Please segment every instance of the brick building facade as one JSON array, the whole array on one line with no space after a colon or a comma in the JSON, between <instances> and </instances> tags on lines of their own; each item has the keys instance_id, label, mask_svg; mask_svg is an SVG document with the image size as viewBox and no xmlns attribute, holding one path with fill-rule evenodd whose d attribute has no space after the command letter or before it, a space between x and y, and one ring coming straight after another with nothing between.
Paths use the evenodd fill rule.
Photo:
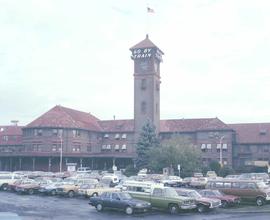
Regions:
<instances>
[{"instance_id":1,"label":"brick building facade","mask_svg":"<svg viewBox=\"0 0 270 220\"><path fill-rule=\"evenodd\" d=\"M235 168L246 165L253 161L260 160L269 161L270 155L270 123L244 124L226 124L217 118L191 119L160 120L160 65L163 53L156 45L151 42L148 37L131 48L134 65L134 120L101 120L88 113L60 106L56 106L26 126L0 126L0 170L32 170L59 171L60 163L60 154L62 154L62 166L65 171L67 163L75 163L79 166L87 166L93 169L107 169L115 165L119 168L125 168L128 164L132 164L136 153L135 147L141 128L147 120L155 126L161 139L167 139L176 134L189 138L201 151L202 163L206 165L214 160L219 162L222 149L222 163Z\"/></svg>"}]
</instances>

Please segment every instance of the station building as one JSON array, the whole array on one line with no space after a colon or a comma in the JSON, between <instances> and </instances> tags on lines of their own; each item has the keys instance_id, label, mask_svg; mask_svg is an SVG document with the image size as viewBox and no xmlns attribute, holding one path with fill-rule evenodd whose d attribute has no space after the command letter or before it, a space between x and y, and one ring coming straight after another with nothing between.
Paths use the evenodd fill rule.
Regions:
<instances>
[{"instance_id":1,"label":"station building","mask_svg":"<svg viewBox=\"0 0 270 220\"><path fill-rule=\"evenodd\" d=\"M136 155L136 144L142 128L147 121L154 125L161 140L169 139L176 134L190 139L201 151L202 163L206 165L213 161L220 161L220 150L222 150L222 164L235 168L247 165L257 160L264 161L270 161L270 123L227 124L217 118L181 119L160 120L160 65L164 54L147 36L144 40L130 48L132 54L131 57L134 62L134 119L120 120L102 120L89 113L57 105L25 126L12 125L8 126L0 126L0 170L28 170L59 171L61 157L63 171L67 169L67 164L77 164L77 166L85 166L95 169L108 169L115 165L119 168L124 168L133 162Z\"/></svg>"}]
</instances>

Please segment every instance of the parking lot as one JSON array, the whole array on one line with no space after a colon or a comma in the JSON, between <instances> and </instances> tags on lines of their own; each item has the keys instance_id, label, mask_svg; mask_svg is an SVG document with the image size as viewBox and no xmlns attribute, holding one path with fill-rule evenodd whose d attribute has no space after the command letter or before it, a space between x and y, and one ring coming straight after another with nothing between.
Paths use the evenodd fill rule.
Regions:
<instances>
[{"instance_id":1,"label":"parking lot","mask_svg":"<svg viewBox=\"0 0 270 220\"><path fill-rule=\"evenodd\" d=\"M166 219L182 219L189 220L193 219L198 220L208 219L212 220L219 219L247 219L251 220L256 219L269 219L270 211L270 206L269 204L262 207L251 206L247 205L232 209L218 209L214 212L201 214L192 212L193 213L181 213L177 215L171 215L167 213L152 211L151 213L143 214L139 214L132 216L126 216L123 212L108 211L98 212L92 207L88 205L88 200L81 198L66 198L55 196L56 197L36 195L28 196L30 195L19 195L15 193L6 192L0 191L0 212L7 212L16 213L20 218L18 219L28 220L59 219L78 219L82 220L87 219L96 220L119 219L145 219L149 220ZM0 215L1 220L5 218Z\"/></svg>"}]
</instances>

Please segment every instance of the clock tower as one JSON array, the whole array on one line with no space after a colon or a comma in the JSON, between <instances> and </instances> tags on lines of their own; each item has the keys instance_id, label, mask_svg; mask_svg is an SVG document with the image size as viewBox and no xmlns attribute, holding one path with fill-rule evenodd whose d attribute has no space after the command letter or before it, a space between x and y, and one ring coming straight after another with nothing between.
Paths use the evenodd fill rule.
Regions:
<instances>
[{"instance_id":1,"label":"clock tower","mask_svg":"<svg viewBox=\"0 0 270 220\"><path fill-rule=\"evenodd\" d=\"M135 140L137 140L141 132L142 127L149 121L151 125L155 127L157 135L159 133L160 115L160 64L162 61L162 55L164 54L149 38L147 34L145 39L134 46L130 48L132 54L131 58L134 62L134 122Z\"/></svg>"}]
</instances>

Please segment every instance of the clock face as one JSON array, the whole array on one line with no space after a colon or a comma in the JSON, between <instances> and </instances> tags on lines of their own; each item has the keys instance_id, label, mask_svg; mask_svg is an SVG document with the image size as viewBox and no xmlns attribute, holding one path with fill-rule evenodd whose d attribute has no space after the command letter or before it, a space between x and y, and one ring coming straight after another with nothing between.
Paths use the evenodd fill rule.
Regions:
<instances>
[{"instance_id":1,"label":"clock face","mask_svg":"<svg viewBox=\"0 0 270 220\"><path fill-rule=\"evenodd\" d=\"M140 65L140 69L143 71L146 71L148 68L148 63L144 61L143 61L138 65Z\"/></svg>"}]
</instances>

